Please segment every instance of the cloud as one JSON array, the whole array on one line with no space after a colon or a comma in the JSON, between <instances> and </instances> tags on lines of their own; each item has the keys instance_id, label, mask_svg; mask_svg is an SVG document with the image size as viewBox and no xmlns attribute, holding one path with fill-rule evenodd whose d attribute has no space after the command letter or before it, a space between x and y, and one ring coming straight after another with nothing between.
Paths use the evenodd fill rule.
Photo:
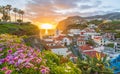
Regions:
<instances>
[{"instance_id":1,"label":"cloud","mask_svg":"<svg viewBox=\"0 0 120 74\"><path fill-rule=\"evenodd\" d=\"M84 16L88 15L90 13L86 12L82 13L81 11L88 10L91 8L95 8L99 6L102 2L100 1L94 1L93 3L93 0L31 0L33 1L29 1L26 6L26 11L25 11L27 15L25 16L28 17L32 20L35 21L43 22L43 23L47 22L50 23L55 21L56 22L57 22L62 18L69 16L79 15ZM78 4L82 4L83 5L78 5ZM90 5L87 4L89 3Z\"/></svg>"},{"instance_id":2,"label":"cloud","mask_svg":"<svg viewBox=\"0 0 120 74\"><path fill-rule=\"evenodd\" d=\"M95 1L94 3L90 3L82 5L80 5L81 10L82 9L86 9L95 8L99 7L102 3L102 1Z\"/></svg>"}]
</instances>

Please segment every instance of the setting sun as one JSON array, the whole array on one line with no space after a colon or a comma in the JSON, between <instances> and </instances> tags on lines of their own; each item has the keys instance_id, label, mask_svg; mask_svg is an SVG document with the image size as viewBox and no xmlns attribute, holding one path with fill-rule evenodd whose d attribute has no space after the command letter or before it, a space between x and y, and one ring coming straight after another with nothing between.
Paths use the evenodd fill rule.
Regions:
<instances>
[{"instance_id":1,"label":"setting sun","mask_svg":"<svg viewBox=\"0 0 120 74\"><path fill-rule=\"evenodd\" d=\"M48 29L53 29L53 25L51 24L43 24L39 27L42 29L45 29L45 34L48 35Z\"/></svg>"},{"instance_id":2,"label":"setting sun","mask_svg":"<svg viewBox=\"0 0 120 74\"><path fill-rule=\"evenodd\" d=\"M51 24L42 24L41 27L41 29L52 29L53 27L53 25Z\"/></svg>"}]
</instances>

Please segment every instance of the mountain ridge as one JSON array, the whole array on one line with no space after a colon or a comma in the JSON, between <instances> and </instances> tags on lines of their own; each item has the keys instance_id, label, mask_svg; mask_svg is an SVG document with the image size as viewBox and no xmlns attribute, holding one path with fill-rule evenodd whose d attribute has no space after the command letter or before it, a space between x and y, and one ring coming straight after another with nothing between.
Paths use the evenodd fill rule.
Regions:
<instances>
[{"instance_id":1,"label":"mountain ridge","mask_svg":"<svg viewBox=\"0 0 120 74\"><path fill-rule=\"evenodd\" d=\"M101 19L99 18L104 19L112 20L116 19L120 19L120 12L112 12L114 13L110 13L101 15L97 15L93 16L83 17L85 19Z\"/></svg>"}]
</instances>

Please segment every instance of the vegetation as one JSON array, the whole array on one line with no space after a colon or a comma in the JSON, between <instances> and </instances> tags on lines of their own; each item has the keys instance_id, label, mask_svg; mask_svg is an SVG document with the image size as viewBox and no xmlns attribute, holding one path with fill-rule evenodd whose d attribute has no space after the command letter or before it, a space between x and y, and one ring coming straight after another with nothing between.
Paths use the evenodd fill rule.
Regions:
<instances>
[{"instance_id":1,"label":"vegetation","mask_svg":"<svg viewBox=\"0 0 120 74\"><path fill-rule=\"evenodd\" d=\"M87 42L87 44L90 44L91 46L95 46L96 44L93 40L89 39Z\"/></svg>"},{"instance_id":2,"label":"vegetation","mask_svg":"<svg viewBox=\"0 0 120 74\"><path fill-rule=\"evenodd\" d=\"M2 14L2 18L1 18L3 22L9 22L7 21L11 22L11 11L13 11L15 15L15 23L16 21L16 13L20 14L19 15L18 17L20 18L18 19L23 21L23 19L24 11L20 9L14 8L13 9L11 5L7 5L5 6L0 6L0 13Z\"/></svg>"},{"instance_id":3,"label":"vegetation","mask_svg":"<svg viewBox=\"0 0 120 74\"><path fill-rule=\"evenodd\" d=\"M116 33L115 37L118 38L120 38L120 32L116 32Z\"/></svg>"},{"instance_id":4,"label":"vegetation","mask_svg":"<svg viewBox=\"0 0 120 74\"><path fill-rule=\"evenodd\" d=\"M85 60L83 60L79 59L78 63L78 67L82 70L82 74L113 74L113 71L105 66L109 66L109 64L107 60L106 61L107 56L102 59L100 54L96 54L97 56L97 58L91 58L87 56Z\"/></svg>"},{"instance_id":5,"label":"vegetation","mask_svg":"<svg viewBox=\"0 0 120 74\"><path fill-rule=\"evenodd\" d=\"M0 73L3 74L9 72L11 72L8 74L18 74L22 73L27 74L29 73L34 74L62 74L60 73L64 74L68 73L67 74L75 73L73 74L81 74L81 70L80 69L76 67L76 65L72 63L72 62L68 60L68 61L61 62L61 59L65 58L64 57L56 55L57 54L54 54L50 51L44 51L42 52L38 49L34 49L30 47L25 45L23 42L21 37L14 36L6 34L2 34L1 36L0 34L0 59L1 57L0 62Z\"/></svg>"},{"instance_id":6,"label":"vegetation","mask_svg":"<svg viewBox=\"0 0 120 74\"><path fill-rule=\"evenodd\" d=\"M116 31L117 29L120 29L119 25L120 26L120 21L110 21L110 22L107 22L106 20L93 20L93 21L88 22L88 24L95 24L95 25L98 25L98 29L95 30L99 32L99 30L102 30L103 32L112 32L112 33L116 33ZM98 29L100 29L98 30Z\"/></svg>"},{"instance_id":7,"label":"vegetation","mask_svg":"<svg viewBox=\"0 0 120 74\"><path fill-rule=\"evenodd\" d=\"M11 24L0 24L0 34L4 34L7 33L20 36L25 35L29 35L27 36L34 35L39 35L39 28L37 26L27 23L29 24L25 23L25 25Z\"/></svg>"},{"instance_id":8,"label":"vegetation","mask_svg":"<svg viewBox=\"0 0 120 74\"><path fill-rule=\"evenodd\" d=\"M90 74L97 73L110 74L113 72L110 69L105 66L107 63L107 61L105 61L105 58L103 59L102 60L100 56L98 56L98 60L94 58L93 59L91 58L90 57L84 60L80 60L76 61L79 62L75 64L70 61L69 58L61 56L59 56L55 54L50 51L40 51L39 49L35 49L25 45L24 41L23 41L22 37L18 37L14 35L5 34L1 34L0 37L0 74L8 74L6 73L13 74L21 74L19 73L26 74L30 73L33 74Z\"/></svg>"},{"instance_id":9,"label":"vegetation","mask_svg":"<svg viewBox=\"0 0 120 74\"><path fill-rule=\"evenodd\" d=\"M113 48L114 48L114 43L111 43L106 46Z\"/></svg>"}]
</instances>

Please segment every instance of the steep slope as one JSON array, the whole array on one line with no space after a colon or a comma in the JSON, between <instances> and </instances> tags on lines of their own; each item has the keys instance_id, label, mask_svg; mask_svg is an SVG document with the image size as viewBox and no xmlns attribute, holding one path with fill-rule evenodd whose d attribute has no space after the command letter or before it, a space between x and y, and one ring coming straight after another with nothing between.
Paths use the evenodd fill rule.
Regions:
<instances>
[{"instance_id":1,"label":"steep slope","mask_svg":"<svg viewBox=\"0 0 120 74\"><path fill-rule=\"evenodd\" d=\"M7 33L20 36L23 35L38 35L39 33L39 28L37 26L30 24L18 25L20 24L13 24L7 23L5 24L0 24L0 34L4 34Z\"/></svg>"},{"instance_id":2,"label":"steep slope","mask_svg":"<svg viewBox=\"0 0 120 74\"><path fill-rule=\"evenodd\" d=\"M82 24L86 23L85 19L81 18L83 17L77 16L73 16L69 17L63 20L58 23L57 28L61 30L66 30L66 28L70 25L78 24Z\"/></svg>"}]
</instances>

